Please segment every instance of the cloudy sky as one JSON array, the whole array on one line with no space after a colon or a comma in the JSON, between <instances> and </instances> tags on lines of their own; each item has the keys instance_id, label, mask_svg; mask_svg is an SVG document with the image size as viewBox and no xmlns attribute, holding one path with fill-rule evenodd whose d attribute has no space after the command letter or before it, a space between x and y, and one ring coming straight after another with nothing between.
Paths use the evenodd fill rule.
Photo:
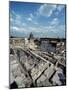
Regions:
<instances>
[{"instance_id":1,"label":"cloudy sky","mask_svg":"<svg viewBox=\"0 0 68 90\"><path fill-rule=\"evenodd\" d=\"M35 37L54 37L54 38L56 37L65 38L65 5L45 4L41 3L43 4L37 3L30 3L20 2L16 2L12 1L14 2L10 2L10 8L9 6L10 10L10 35L20 37L28 37L31 31L33 33Z\"/></svg>"}]
</instances>

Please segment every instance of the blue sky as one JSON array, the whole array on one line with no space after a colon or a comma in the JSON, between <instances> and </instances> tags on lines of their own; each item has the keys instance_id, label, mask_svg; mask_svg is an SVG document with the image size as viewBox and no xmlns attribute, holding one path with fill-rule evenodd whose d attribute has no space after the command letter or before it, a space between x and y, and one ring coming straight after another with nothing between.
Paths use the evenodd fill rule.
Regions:
<instances>
[{"instance_id":1,"label":"blue sky","mask_svg":"<svg viewBox=\"0 0 68 90\"><path fill-rule=\"evenodd\" d=\"M65 38L65 5L50 4L36 3L31 3L21 2L17 2L11 1L10 4L10 8L9 6L10 10L10 35L18 37L28 37L31 32L32 32L35 37L53 37L51 38L55 37L54 38L58 37L61 38Z\"/></svg>"}]
</instances>

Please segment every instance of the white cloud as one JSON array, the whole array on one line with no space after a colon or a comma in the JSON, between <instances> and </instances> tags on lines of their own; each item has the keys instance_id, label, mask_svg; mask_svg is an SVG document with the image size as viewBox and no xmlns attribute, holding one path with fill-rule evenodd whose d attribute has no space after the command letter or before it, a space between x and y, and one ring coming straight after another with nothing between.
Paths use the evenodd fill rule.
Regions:
<instances>
[{"instance_id":1,"label":"white cloud","mask_svg":"<svg viewBox=\"0 0 68 90\"><path fill-rule=\"evenodd\" d=\"M33 18L34 18L33 14L31 13L30 12L30 17Z\"/></svg>"},{"instance_id":2,"label":"white cloud","mask_svg":"<svg viewBox=\"0 0 68 90\"><path fill-rule=\"evenodd\" d=\"M52 33L57 36L58 36L58 33L61 33L59 35L63 34L64 36L65 30L65 29L63 25L59 25L59 19L58 18L54 18L50 23L49 26L45 27L46 26L40 26L36 25L38 24L36 20L35 21L35 16L32 15L34 14L30 14L28 18L26 19L29 21L34 24L37 24L33 26L35 27L29 26L27 28L27 24L23 22L21 22L21 16L14 13L14 14L16 18L11 17L14 15L11 15L10 20L11 24L12 23L14 24L10 26L10 31L12 32L13 31L23 33L27 35L28 34L31 32L35 33L36 35L40 37L40 33L42 37L43 36L46 35L50 35L50 33ZM39 14L44 15L42 16L47 16L47 17L51 16L53 12L56 8L56 5L55 5L50 6L49 4L49 6L46 4L42 5L38 10L39 10ZM58 24L58 28L57 26Z\"/></svg>"},{"instance_id":3,"label":"white cloud","mask_svg":"<svg viewBox=\"0 0 68 90\"><path fill-rule=\"evenodd\" d=\"M10 18L10 22L13 22L13 18Z\"/></svg>"},{"instance_id":4,"label":"white cloud","mask_svg":"<svg viewBox=\"0 0 68 90\"><path fill-rule=\"evenodd\" d=\"M36 21L33 23L36 25L38 25L38 22Z\"/></svg>"},{"instance_id":5,"label":"white cloud","mask_svg":"<svg viewBox=\"0 0 68 90\"><path fill-rule=\"evenodd\" d=\"M16 25L14 24L19 25L21 25L21 19L22 19L21 15L17 14L13 11L10 13L10 25Z\"/></svg>"},{"instance_id":6,"label":"white cloud","mask_svg":"<svg viewBox=\"0 0 68 90\"><path fill-rule=\"evenodd\" d=\"M22 23L23 26L26 26L26 23Z\"/></svg>"},{"instance_id":7,"label":"white cloud","mask_svg":"<svg viewBox=\"0 0 68 90\"><path fill-rule=\"evenodd\" d=\"M58 5L57 8L58 11L61 11L64 7L64 5Z\"/></svg>"},{"instance_id":8,"label":"white cloud","mask_svg":"<svg viewBox=\"0 0 68 90\"><path fill-rule=\"evenodd\" d=\"M32 18L30 17L26 19L29 21L32 21Z\"/></svg>"},{"instance_id":9,"label":"white cloud","mask_svg":"<svg viewBox=\"0 0 68 90\"><path fill-rule=\"evenodd\" d=\"M26 19L29 21L33 21L33 18L35 18L32 13L30 13L28 18Z\"/></svg>"},{"instance_id":10,"label":"white cloud","mask_svg":"<svg viewBox=\"0 0 68 90\"><path fill-rule=\"evenodd\" d=\"M43 4L43 6L42 4L38 10L39 14L43 15L41 16L46 16L47 17L51 16L54 10L56 9L57 5L45 4Z\"/></svg>"},{"instance_id":11,"label":"white cloud","mask_svg":"<svg viewBox=\"0 0 68 90\"><path fill-rule=\"evenodd\" d=\"M18 33L23 32L28 32L28 31L25 27L21 27L11 26L10 29L11 32L20 32Z\"/></svg>"},{"instance_id":12,"label":"white cloud","mask_svg":"<svg viewBox=\"0 0 68 90\"><path fill-rule=\"evenodd\" d=\"M12 26L9 28L13 31L19 31L19 28L14 26Z\"/></svg>"},{"instance_id":13,"label":"white cloud","mask_svg":"<svg viewBox=\"0 0 68 90\"><path fill-rule=\"evenodd\" d=\"M47 37L45 36L52 37L65 37L65 26L63 25L58 25L58 28L55 24L55 26L48 25L50 26L44 27L46 26L41 26L37 27L39 26L35 27L36 26L32 27L33 26L27 27L17 27L13 26L15 27L12 26L11 28L11 32L14 32L17 33L15 32L22 33L22 35L26 36L30 36L28 35L32 32L35 36L40 37Z\"/></svg>"},{"instance_id":14,"label":"white cloud","mask_svg":"<svg viewBox=\"0 0 68 90\"><path fill-rule=\"evenodd\" d=\"M16 14L16 18L15 18L17 22L21 22L21 15Z\"/></svg>"},{"instance_id":15,"label":"white cloud","mask_svg":"<svg viewBox=\"0 0 68 90\"><path fill-rule=\"evenodd\" d=\"M53 11L58 10L55 12L57 16L61 10L66 6L62 5L56 5L48 4L44 4L42 5L41 5L37 12L38 16L40 13L40 15L48 17L52 15Z\"/></svg>"},{"instance_id":16,"label":"white cloud","mask_svg":"<svg viewBox=\"0 0 68 90\"><path fill-rule=\"evenodd\" d=\"M15 24L20 25L21 25L22 21L21 23L21 16L16 14L16 18L13 20L15 20Z\"/></svg>"},{"instance_id":17,"label":"white cloud","mask_svg":"<svg viewBox=\"0 0 68 90\"><path fill-rule=\"evenodd\" d=\"M59 24L59 22L58 18L54 18L50 23L51 25L55 25L55 26Z\"/></svg>"},{"instance_id":18,"label":"white cloud","mask_svg":"<svg viewBox=\"0 0 68 90\"><path fill-rule=\"evenodd\" d=\"M13 10L11 14L10 12L11 17L10 15L10 31L13 32L13 31L18 32L23 32L23 29L25 32L25 28L24 28L27 24L23 22L21 15L17 14L16 14Z\"/></svg>"},{"instance_id":19,"label":"white cloud","mask_svg":"<svg viewBox=\"0 0 68 90\"><path fill-rule=\"evenodd\" d=\"M57 15L61 12L64 7L65 9L65 6L63 5L57 5L57 11L54 13Z\"/></svg>"},{"instance_id":20,"label":"white cloud","mask_svg":"<svg viewBox=\"0 0 68 90\"><path fill-rule=\"evenodd\" d=\"M28 18L26 19L29 21L34 25L38 25L38 23L36 17L38 16L35 16L31 13L30 13Z\"/></svg>"}]
</instances>

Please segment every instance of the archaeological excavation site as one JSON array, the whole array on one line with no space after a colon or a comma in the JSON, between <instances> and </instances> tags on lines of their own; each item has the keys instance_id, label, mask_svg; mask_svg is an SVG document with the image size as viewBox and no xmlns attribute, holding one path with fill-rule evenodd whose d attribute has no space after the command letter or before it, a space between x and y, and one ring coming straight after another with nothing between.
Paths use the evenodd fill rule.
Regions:
<instances>
[{"instance_id":1,"label":"archaeological excavation site","mask_svg":"<svg viewBox=\"0 0 68 90\"><path fill-rule=\"evenodd\" d=\"M9 24L10 22L9 29L10 29L9 32L9 86L11 89L24 88L42 87L46 87L65 86L66 84L66 17L66 5L64 4L56 4L40 3L22 2L10 1L9 6Z\"/></svg>"}]
</instances>

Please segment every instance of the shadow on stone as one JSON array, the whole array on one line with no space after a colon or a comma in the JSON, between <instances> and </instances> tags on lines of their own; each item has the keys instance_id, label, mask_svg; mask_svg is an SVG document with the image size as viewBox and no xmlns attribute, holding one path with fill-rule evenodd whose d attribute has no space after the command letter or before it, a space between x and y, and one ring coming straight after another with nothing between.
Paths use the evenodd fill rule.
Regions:
<instances>
[{"instance_id":1,"label":"shadow on stone","mask_svg":"<svg viewBox=\"0 0 68 90\"><path fill-rule=\"evenodd\" d=\"M16 82L15 81L10 85L10 89L14 89L19 87L18 86Z\"/></svg>"}]
</instances>

